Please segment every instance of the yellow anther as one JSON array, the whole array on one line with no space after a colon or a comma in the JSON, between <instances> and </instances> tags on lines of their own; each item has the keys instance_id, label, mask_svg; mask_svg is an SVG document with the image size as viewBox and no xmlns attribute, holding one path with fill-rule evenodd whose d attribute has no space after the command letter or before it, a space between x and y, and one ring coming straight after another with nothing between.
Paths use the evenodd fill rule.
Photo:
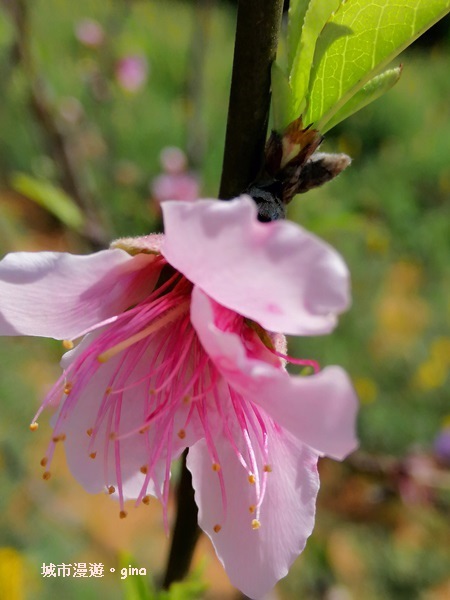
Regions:
<instances>
[{"instance_id":1,"label":"yellow anther","mask_svg":"<svg viewBox=\"0 0 450 600\"><path fill-rule=\"evenodd\" d=\"M150 497L151 496L147 495L142 498L142 503L148 505L150 502Z\"/></svg>"},{"instance_id":2,"label":"yellow anther","mask_svg":"<svg viewBox=\"0 0 450 600\"><path fill-rule=\"evenodd\" d=\"M89 428L86 432L89 437L92 436L93 430L93 428Z\"/></svg>"},{"instance_id":3,"label":"yellow anther","mask_svg":"<svg viewBox=\"0 0 450 600\"><path fill-rule=\"evenodd\" d=\"M52 439L53 442L56 443L60 441L64 441L66 439L66 435L64 434L58 434L60 435L53 436Z\"/></svg>"},{"instance_id":4,"label":"yellow anther","mask_svg":"<svg viewBox=\"0 0 450 600\"><path fill-rule=\"evenodd\" d=\"M64 339L62 342L63 347L67 350L69 350L73 349L74 345L74 343L70 340Z\"/></svg>"},{"instance_id":5,"label":"yellow anther","mask_svg":"<svg viewBox=\"0 0 450 600\"><path fill-rule=\"evenodd\" d=\"M64 386L64 394L69 395L73 387L73 383L69 382Z\"/></svg>"},{"instance_id":6,"label":"yellow anther","mask_svg":"<svg viewBox=\"0 0 450 600\"><path fill-rule=\"evenodd\" d=\"M143 474L147 474L148 470L148 467L146 465L142 465L144 466L140 467L140 472Z\"/></svg>"},{"instance_id":7,"label":"yellow anther","mask_svg":"<svg viewBox=\"0 0 450 600\"><path fill-rule=\"evenodd\" d=\"M110 495L114 494L115 490L115 487L111 485L111 486L108 487L108 494Z\"/></svg>"},{"instance_id":8,"label":"yellow anther","mask_svg":"<svg viewBox=\"0 0 450 600\"><path fill-rule=\"evenodd\" d=\"M31 423L29 427L30 431L35 431L37 430L39 426L37 422L32 422L34 423Z\"/></svg>"},{"instance_id":9,"label":"yellow anther","mask_svg":"<svg viewBox=\"0 0 450 600\"><path fill-rule=\"evenodd\" d=\"M51 473L49 471L45 471L42 476L43 479L45 480L49 480L51 476Z\"/></svg>"},{"instance_id":10,"label":"yellow anther","mask_svg":"<svg viewBox=\"0 0 450 600\"><path fill-rule=\"evenodd\" d=\"M123 519L127 517L127 512L123 510L121 510L119 514L120 519Z\"/></svg>"},{"instance_id":11,"label":"yellow anther","mask_svg":"<svg viewBox=\"0 0 450 600\"><path fill-rule=\"evenodd\" d=\"M271 465L267 464L265 465L264 466L264 472L272 472L272 468Z\"/></svg>"},{"instance_id":12,"label":"yellow anther","mask_svg":"<svg viewBox=\"0 0 450 600\"><path fill-rule=\"evenodd\" d=\"M256 510L256 506L254 505L250 505L249 507L249 511L250 513L254 513Z\"/></svg>"},{"instance_id":13,"label":"yellow anther","mask_svg":"<svg viewBox=\"0 0 450 600\"><path fill-rule=\"evenodd\" d=\"M186 433L184 429L180 429L179 433L178 431L178 436L180 439L184 439L186 437Z\"/></svg>"},{"instance_id":14,"label":"yellow anther","mask_svg":"<svg viewBox=\"0 0 450 600\"><path fill-rule=\"evenodd\" d=\"M261 524L259 520L255 519L253 519L251 523L251 526L253 530L256 530L260 528L261 526Z\"/></svg>"},{"instance_id":15,"label":"yellow anther","mask_svg":"<svg viewBox=\"0 0 450 600\"><path fill-rule=\"evenodd\" d=\"M112 387L108 386L105 391L106 396L107 395L111 393L112 391Z\"/></svg>"},{"instance_id":16,"label":"yellow anther","mask_svg":"<svg viewBox=\"0 0 450 600\"><path fill-rule=\"evenodd\" d=\"M254 484L256 483L256 479L255 475L251 473L250 475L249 473L248 480L250 484Z\"/></svg>"},{"instance_id":17,"label":"yellow anther","mask_svg":"<svg viewBox=\"0 0 450 600\"><path fill-rule=\"evenodd\" d=\"M213 529L215 533L219 533L222 527L220 526L222 525L216 524L213 528Z\"/></svg>"},{"instance_id":18,"label":"yellow anther","mask_svg":"<svg viewBox=\"0 0 450 600\"><path fill-rule=\"evenodd\" d=\"M191 397L188 395L183 397L183 403L185 404L189 404L191 401Z\"/></svg>"},{"instance_id":19,"label":"yellow anther","mask_svg":"<svg viewBox=\"0 0 450 600\"><path fill-rule=\"evenodd\" d=\"M220 464L216 463L213 463L212 466L213 471L218 472L219 472L221 468Z\"/></svg>"},{"instance_id":20,"label":"yellow anther","mask_svg":"<svg viewBox=\"0 0 450 600\"><path fill-rule=\"evenodd\" d=\"M47 457L43 457L40 462L40 464L43 468L44 467L46 466L48 462L48 458Z\"/></svg>"},{"instance_id":21,"label":"yellow anther","mask_svg":"<svg viewBox=\"0 0 450 600\"><path fill-rule=\"evenodd\" d=\"M97 454L97 452L93 452L89 454L89 455L91 459L95 459Z\"/></svg>"},{"instance_id":22,"label":"yellow anther","mask_svg":"<svg viewBox=\"0 0 450 600\"><path fill-rule=\"evenodd\" d=\"M117 437L116 432L111 432L109 435L109 439L113 441L116 440Z\"/></svg>"}]
</instances>

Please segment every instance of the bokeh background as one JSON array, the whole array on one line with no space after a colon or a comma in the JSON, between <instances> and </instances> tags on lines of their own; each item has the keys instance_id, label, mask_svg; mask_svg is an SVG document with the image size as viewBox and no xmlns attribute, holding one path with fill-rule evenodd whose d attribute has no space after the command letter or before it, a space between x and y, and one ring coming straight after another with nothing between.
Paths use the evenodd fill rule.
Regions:
<instances>
[{"instance_id":1,"label":"bokeh background","mask_svg":"<svg viewBox=\"0 0 450 600\"><path fill-rule=\"evenodd\" d=\"M360 396L360 449L342 465L323 459L316 529L305 551L276 590L278 599L333 600L448 600L450 596L450 326L450 32L447 18L401 56L405 69L397 88L329 133L322 149L350 153L353 166L330 185L296 198L289 216L329 241L345 256L353 277L353 307L330 337L292 341L290 354L343 365L350 372ZM101 248L116 236L145 234L160 227L159 201L168 195L216 197L219 184L232 60L235 8L232 2L121 1L3 0L0 4L0 252L46 249L82 253ZM48 415L40 420L40 429L32 434L27 427L47 390L58 375L61 344L47 339L0 339L0 597L12 600L89 599L103 595L110 600L139 598L131 577L123 581L108 570L134 564L147 568L148 576L139 578L146 589L161 576L168 547L158 503L130 511L127 520L119 520L116 503L104 496L90 496L69 476L61 450L50 482L42 481L40 463L49 436ZM206 539L197 548L191 586L176 598L230 599L237 597ZM103 563L107 572L103 578L42 578L42 563ZM186 165L179 153L160 151L174 145L187 153Z\"/></svg>"}]
</instances>

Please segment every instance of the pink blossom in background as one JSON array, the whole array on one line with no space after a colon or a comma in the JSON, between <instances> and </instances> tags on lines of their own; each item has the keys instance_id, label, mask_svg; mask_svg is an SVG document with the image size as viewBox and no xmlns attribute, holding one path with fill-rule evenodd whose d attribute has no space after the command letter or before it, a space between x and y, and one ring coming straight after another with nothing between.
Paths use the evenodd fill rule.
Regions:
<instances>
[{"instance_id":1,"label":"pink blossom in background","mask_svg":"<svg viewBox=\"0 0 450 600\"><path fill-rule=\"evenodd\" d=\"M103 44L105 37L104 31L101 25L97 21L90 19L84 19L77 22L75 29L75 34L79 42L87 46L94 48L101 46Z\"/></svg>"},{"instance_id":2,"label":"pink blossom in background","mask_svg":"<svg viewBox=\"0 0 450 600\"><path fill-rule=\"evenodd\" d=\"M206 200L162 203L166 234L118 240L107 250L84 257L50 252L10 254L0 262L0 333L7 335L38 335L67 340L83 339L62 358L63 375L46 398L37 415L47 406L59 407L53 419L54 434L42 463L48 479L55 446L63 442L71 472L90 493L106 490L119 500L121 517L126 516L125 499L147 503L149 493L158 497L167 510L171 461L189 447L187 466L192 474L200 525L210 538L233 584L253 599L262 597L288 570L313 529L318 480L317 457L327 455L340 460L356 447L355 418L358 402L347 374L337 366L328 367L309 376L291 375L286 371L286 343L280 332L295 335L328 334L336 325L337 315L349 306L348 272L340 256L325 243L291 222L259 223L253 201L246 197L227 202Z\"/></svg>"},{"instance_id":3,"label":"pink blossom in background","mask_svg":"<svg viewBox=\"0 0 450 600\"><path fill-rule=\"evenodd\" d=\"M147 80L148 74L148 64L144 56L136 55L131 55L122 58L117 62L115 72L117 82L126 92L135 93L144 85Z\"/></svg>"},{"instance_id":4,"label":"pink blossom in background","mask_svg":"<svg viewBox=\"0 0 450 600\"><path fill-rule=\"evenodd\" d=\"M186 172L187 164L187 159L185 154L180 148L174 147L166 147L161 151L160 160L164 173L153 179L150 186L152 197L158 204L167 200L176 200L193 201L199 199L200 189L200 184L197 176L190 172Z\"/></svg>"}]
</instances>

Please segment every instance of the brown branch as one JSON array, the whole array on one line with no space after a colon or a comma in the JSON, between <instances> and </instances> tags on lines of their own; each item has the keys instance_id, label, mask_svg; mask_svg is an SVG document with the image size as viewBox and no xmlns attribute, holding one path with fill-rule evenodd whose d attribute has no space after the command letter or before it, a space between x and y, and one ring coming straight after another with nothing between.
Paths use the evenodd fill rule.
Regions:
<instances>
[{"instance_id":1,"label":"brown branch","mask_svg":"<svg viewBox=\"0 0 450 600\"><path fill-rule=\"evenodd\" d=\"M229 199L244 191L256 178L262 166L268 121L270 102L270 70L276 54L283 4L283 0L240 0L238 7L237 24L233 68L223 166L219 197L223 199Z\"/></svg>"}]
</instances>

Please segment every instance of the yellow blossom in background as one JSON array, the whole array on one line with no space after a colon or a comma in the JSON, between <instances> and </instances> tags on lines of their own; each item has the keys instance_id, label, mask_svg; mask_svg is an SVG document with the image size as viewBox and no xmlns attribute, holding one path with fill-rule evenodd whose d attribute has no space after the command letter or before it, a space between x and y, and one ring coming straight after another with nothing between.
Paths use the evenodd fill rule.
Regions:
<instances>
[{"instance_id":1,"label":"yellow blossom in background","mask_svg":"<svg viewBox=\"0 0 450 600\"><path fill-rule=\"evenodd\" d=\"M416 386L423 390L429 390L441 387L443 386L447 378L448 368L441 362L430 358L419 365L419 367L415 375L414 380Z\"/></svg>"},{"instance_id":2,"label":"yellow blossom in background","mask_svg":"<svg viewBox=\"0 0 450 600\"><path fill-rule=\"evenodd\" d=\"M368 404L372 403L377 399L378 389L375 381L367 377L358 377L353 380L354 385L356 389L358 396L362 404Z\"/></svg>"},{"instance_id":3,"label":"yellow blossom in background","mask_svg":"<svg viewBox=\"0 0 450 600\"><path fill-rule=\"evenodd\" d=\"M7 600L22 600L25 598L24 589L24 561L20 553L13 548L8 547L0 548L0 598Z\"/></svg>"}]
</instances>

